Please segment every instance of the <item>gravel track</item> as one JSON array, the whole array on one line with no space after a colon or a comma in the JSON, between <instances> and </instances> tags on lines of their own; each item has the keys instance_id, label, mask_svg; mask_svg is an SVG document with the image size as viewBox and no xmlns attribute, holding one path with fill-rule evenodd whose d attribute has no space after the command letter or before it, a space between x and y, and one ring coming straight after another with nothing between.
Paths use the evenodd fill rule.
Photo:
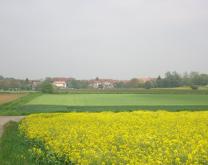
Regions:
<instances>
[{"instance_id":1,"label":"gravel track","mask_svg":"<svg viewBox=\"0 0 208 165\"><path fill-rule=\"evenodd\" d=\"M0 116L0 137L2 135L3 131L3 127L7 122L12 121L18 122L19 121L23 118L25 117L23 116Z\"/></svg>"}]
</instances>

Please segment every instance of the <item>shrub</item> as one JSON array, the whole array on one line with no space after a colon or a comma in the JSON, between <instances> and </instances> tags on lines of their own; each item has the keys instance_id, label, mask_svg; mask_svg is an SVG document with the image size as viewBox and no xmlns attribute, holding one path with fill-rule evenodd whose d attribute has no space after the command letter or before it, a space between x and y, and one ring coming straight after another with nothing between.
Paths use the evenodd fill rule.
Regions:
<instances>
[{"instance_id":1,"label":"shrub","mask_svg":"<svg viewBox=\"0 0 208 165\"><path fill-rule=\"evenodd\" d=\"M194 90L198 90L198 86L194 85L191 85L191 89Z\"/></svg>"},{"instance_id":2,"label":"shrub","mask_svg":"<svg viewBox=\"0 0 208 165\"><path fill-rule=\"evenodd\" d=\"M46 93L53 93L54 91L53 84L52 86L51 82L48 81L44 81L41 85L41 92Z\"/></svg>"}]
</instances>

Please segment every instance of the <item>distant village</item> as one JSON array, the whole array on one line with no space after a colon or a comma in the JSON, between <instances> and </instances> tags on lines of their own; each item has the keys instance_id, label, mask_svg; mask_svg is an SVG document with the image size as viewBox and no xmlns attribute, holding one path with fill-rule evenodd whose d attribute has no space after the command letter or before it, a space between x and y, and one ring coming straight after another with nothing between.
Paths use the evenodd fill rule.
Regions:
<instances>
[{"instance_id":1,"label":"distant village","mask_svg":"<svg viewBox=\"0 0 208 165\"><path fill-rule=\"evenodd\" d=\"M195 72L180 74L176 72L167 72L163 77L159 76L157 78L147 77L133 78L129 80L124 80L106 79L97 77L93 79L87 80L78 80L74 78L70 77L52 77L39 80L31 80L26 78L25 80L20 79L10 78L0 76L0 91L11 90L34 90L40 91L42 85L46 82L50 84L54 89L102 89L125 88L144 88L148 89L153 88L168 88L188 86L194 89L198 89L199 86L203 86L208 87L208 74L206 74Z\"/></svg>"},{"instance_id":2,"label":"distant village","mask_svg":"<svg viewBox=\"0 0 208 165\"><path fill-rule=\"evenodd\" d=\"M105 79L97 78L89 80L77 80L73 78L57 77L53 77L55 78L48 78L48 80L52 83L54 87L61 89L67 89L65 88L74 89L85 88L104 89L109 89L116 88L123 85L126 85L132 81L133 80L121 80ZM143 77L143 78L134 79L133 82L134 80L137 84L139 82L144 83L154 80L154 78L147 77ZM31 82L33 90L34 88L35 90L38 86L44 80L32 80Z\"/></svg>"}]
</instances>

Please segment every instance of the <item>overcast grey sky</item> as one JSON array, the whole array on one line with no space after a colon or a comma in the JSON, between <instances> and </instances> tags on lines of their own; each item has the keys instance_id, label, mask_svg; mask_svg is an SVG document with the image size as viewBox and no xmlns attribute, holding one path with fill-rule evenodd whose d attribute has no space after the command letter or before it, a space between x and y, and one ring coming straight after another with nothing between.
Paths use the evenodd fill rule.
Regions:
<instances>
[{"instance_id":1,"label":"overcast grey sky","mask_svg":"<svg viewBox=\"0 0 208 165\"><path fill-rule=\"evenodd\" d=\"M147 76L156 76L167 71L171 71L175 70L179 72L192 71L196 71L208 73L208 0L72 0L0 0L0 75L17 77L18 78L43 78L47 76L65 76L74 77L82 79L93 78L97 76L106 78L127 79L134 77Z\"/></svg>"}]
</instances>

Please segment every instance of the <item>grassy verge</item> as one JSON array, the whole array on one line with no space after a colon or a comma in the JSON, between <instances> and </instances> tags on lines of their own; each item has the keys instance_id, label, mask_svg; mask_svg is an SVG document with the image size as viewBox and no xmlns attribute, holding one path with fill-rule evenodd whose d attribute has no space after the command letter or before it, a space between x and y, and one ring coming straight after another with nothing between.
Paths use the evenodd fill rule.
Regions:
<instances>
[{"instance_id":1,"label":"grassy verge","mask_svg":"<svg viewBox=\"0 0 208 165\"><path fill-rule=\"evenodd\" d=\"M0 159L1 165L29 165L27 164L34 165L35 163L28 151L29 147L29 146L21 135L19 135L18 130L18 124L15 122L8 122L4 127L4 132L0 140Z\"/></svg>"},{"instance_id":2,"label":"grassy verge","mask_svg":"<svg viewBox=\"0 0 208 165\"><path fill-rule=\"evenodd\" d=\"M8 122L4 127L4 132L1 138L0 139L0 164L3 165L50 165L55 164L59 165L66 164L62 159L63 158L59 159L56 155L51 152L41 152L41 154L34 152L35 150L33 149L39 149L37 148L41 147L42 151L45 151L42 143L40 142L37 143L33 141L28 141L19 131L17 122Z\"/></svg>"}]
</instances>

